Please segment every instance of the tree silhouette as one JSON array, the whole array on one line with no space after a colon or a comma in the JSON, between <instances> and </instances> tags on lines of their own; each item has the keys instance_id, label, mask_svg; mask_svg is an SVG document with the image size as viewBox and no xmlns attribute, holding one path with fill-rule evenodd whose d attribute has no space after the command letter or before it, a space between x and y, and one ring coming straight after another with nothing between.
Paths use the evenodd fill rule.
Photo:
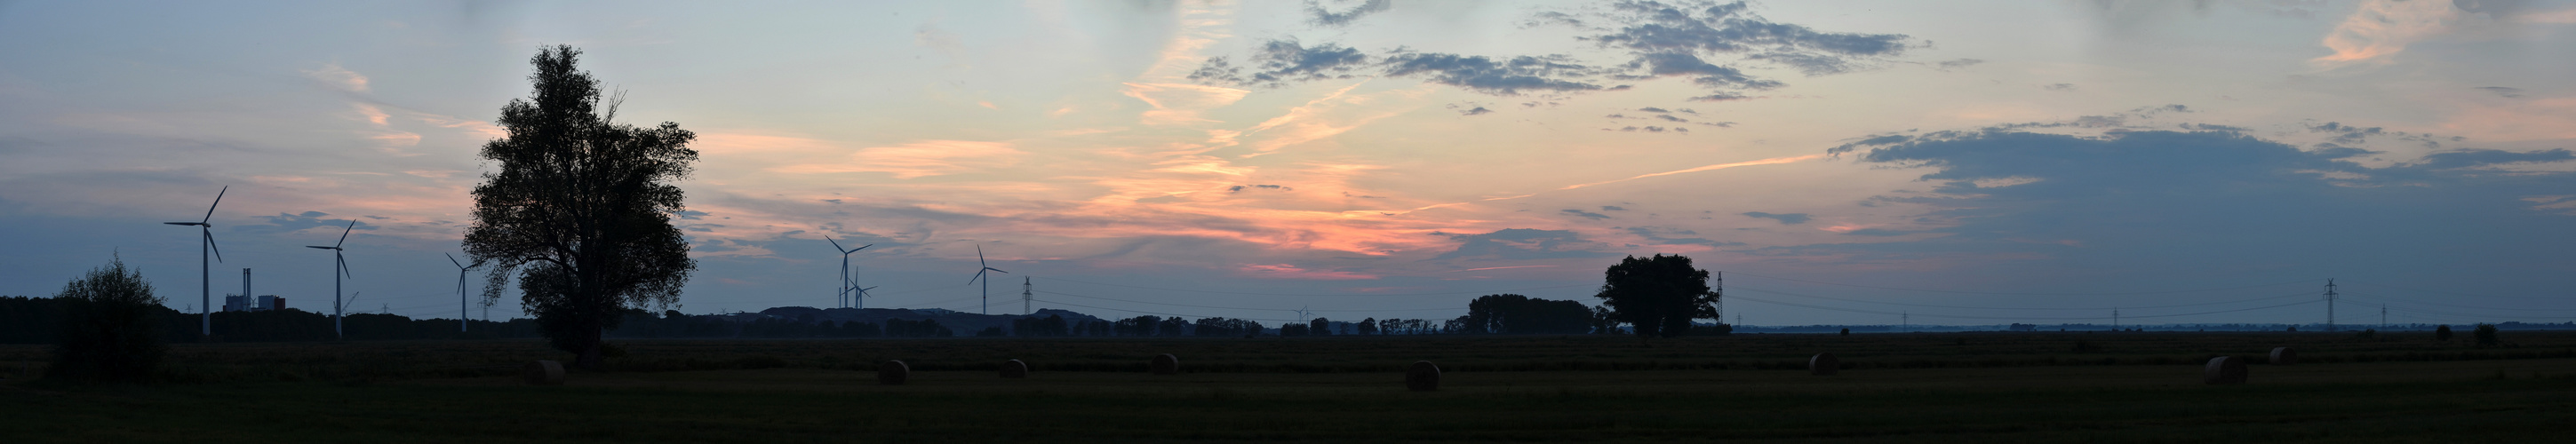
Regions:
<instances>
[{"instance_id":1,"label":"tree silhouette","mask_svg":"<svg viewBox=\"0 0 2576 444\"><path fill-rule=\"evenodd\" d=\"M1687 334L1693 318L1716 318L1715 304L1720 296L1707 285L1710 272L1693 268L1690 259L1684 256L1658 254L1647 258L1627 257L1605 271L1605 283L1596 295L1618 320L1630 325L1639 337L1671 337Z\"/></svg>"},{"instance_id":2,"label":"tree silhouette","mask_svg":"<svg viewBox=\"0 0 2576 444\"><path fill-rule=\"evenodd\" d=\"M45 374L49 378L119 382L142 382L151 376L167 348L156 331L152 316L163 300L153 294L153 287L135 270L129 269L119 258L105 266L91 271L66 285L56 298L63 303L64 317L54 351L54 361Z\"/></svg>"},{"instance_id":3,"label":"tree silhouette","mask_svg":"<svg viewBox=\"0 0 2576 444\"><path fill-rule=\"evenodd\" d=\"M696 262L686 257L688 246L669 217L682 210L683 191L668 182L685 178L698 154L685 146L696 136L669 121L648 129L614 122L618 99L602 104L597 79L575 67L580 51L567 45L541 49L531 61L535 68L532 96L507 103L498 122L508 134L485 144L480 156L498 164L500 171L484 173L485 182L473 189L475 220L464 239L464 249L476 259L492 263L485 299L497 299L511 276L518 277L524 307L535 316L553 347L577 354L577 366L597 369L604 355L603 331L617 327L624 309L672 305Z\"/></svg>"}]
</instances>

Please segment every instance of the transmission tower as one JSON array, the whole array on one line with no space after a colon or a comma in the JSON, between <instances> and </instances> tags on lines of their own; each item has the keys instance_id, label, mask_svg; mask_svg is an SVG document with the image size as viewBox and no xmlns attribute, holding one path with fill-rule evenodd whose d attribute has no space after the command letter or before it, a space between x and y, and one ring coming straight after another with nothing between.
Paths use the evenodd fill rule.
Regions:
<instances>
[{"instance_id":1,"label":"transmission tower","mask_svg":"<svg viewBox=\"0 0 2576 444\"><path fill-rule=\"evenodd\" d=\"M2328 317L2326 325L2326 331L2331 332L2336 331L2334 308L2337 294L2335 290L2337 288L2331 277L2325 291L2324 296L2328 306Z\"/></svg>"},{"instance_id":2,"label":"transmission tower","mask_svg":"<svg viewBox=\"0 0 2576 444\"><path fill-rule=\"evenodd\" d=\"M1033 314L1033 290L1030 278L1024 276L1024 289L1023 293L1024 307L1024 316Z\"/></svg>"}]
</instances>

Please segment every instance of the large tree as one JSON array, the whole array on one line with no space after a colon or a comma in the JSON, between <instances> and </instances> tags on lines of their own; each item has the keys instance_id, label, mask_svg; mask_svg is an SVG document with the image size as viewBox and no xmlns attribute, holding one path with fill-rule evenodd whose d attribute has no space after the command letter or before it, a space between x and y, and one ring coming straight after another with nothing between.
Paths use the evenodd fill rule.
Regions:
<instances>
[{"instance_id":1,"label":"large tree","mask_svg":"<svg viewBox=\"0 0 2576 444\"><path fill-rule=\"evenodd\" d=\"M509 101L498 120L508 136L487 142L480 154L500 167L474 189L474 223L464 238L466 252L492 264L485 300L497 300L509 278L517 277L524 309L534 316L554 347L578 355L577 366L597 369L606 352L602 332L615 328L628 308L672 307L695 264L671 216L683 209L683 191L670 182L686 178L698 153L685 147L695 136L670 122L647 128L613 122L618 101L602 102L598 80L575 66L581 52L567 45L541 49L533 59L532 96Z\"/></svg>"},{"instance_id":2,"label":"large tree","mask_svg":"<svg viewBox=\"0 0 2576 444\"><path fill-rule=\"evenodd\" d=\"M1596 295L1619 322L1627 323L1639 337L1670 337L1688 334L1692 319L1713 319L1719 316L1715 307L1720 295L1708 285L1709 271L1695 269L1687 256L1658 254L1647 258L1630 256L1606 270L1604 284Z\"/></svg>"}]
</instances>

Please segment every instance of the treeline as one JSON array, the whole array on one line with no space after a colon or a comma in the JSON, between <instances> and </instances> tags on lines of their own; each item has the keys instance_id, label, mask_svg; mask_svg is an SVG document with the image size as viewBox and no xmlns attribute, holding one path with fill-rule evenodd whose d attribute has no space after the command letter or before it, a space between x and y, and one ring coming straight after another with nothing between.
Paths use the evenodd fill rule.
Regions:
<instances>
[{"instance_id":1,"label":"treeline","mask_svg":"<svg viewBox=\"0 0 2576 444\"><path fill-rule=\"evenodd\" d=\"M467 321L465 332L458 332L459 325L456 319L418 319L386 314L350 314L341 321L347 340L431 340L525 338L538 337L539 333L533 320L521 319L499 322ZM321 341L335 340L332 318L327 314L288 309L284 310L247 312L218 312L212 314L212 329L216 340L244 342ZM65 309L59 299L16 296L0 297L0 343L29 344L52 343L62 327L60 323ZM153 305L147 315L155 334L167 342L200 342L201 315Z\"/></svg>"}]
</instances>

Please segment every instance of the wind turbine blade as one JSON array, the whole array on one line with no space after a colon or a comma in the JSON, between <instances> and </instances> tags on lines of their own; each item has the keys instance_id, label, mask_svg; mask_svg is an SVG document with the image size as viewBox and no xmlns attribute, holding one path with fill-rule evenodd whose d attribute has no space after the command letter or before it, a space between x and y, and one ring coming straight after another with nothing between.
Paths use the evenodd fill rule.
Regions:
<instances>
[{"instance_id":1,"label":"wind turbine blade","mask_svg":"<svg viewBox=\"0 0 2576 444\"><path fill-rule=\"evenodd\" d=\"M856 252L873 246L873 244L867 244L860 247L849 250L851 252Z\"/></svg>"},{"instance_id":2,"label":"wind turbine blade","mask_svg":"<svg viewBox=\"0 0 2576 444\"><path fill-rule=\"evenodd\" d=\"M1011 273L1009 272L1004 270L988 268L986 269L996 272L1007 273Z\"/></svg>"},{"instance_id":3,"label":"wind turbine blade","mask_svg":"<svg viewBox=\"0 0 2576 444\"><path fill-rule=\"evenodd\" d=\"M977 249L979 261L979 266L989 267L985 260L984 256L980 249L980 244L978 244Z\"/></svg>"},{"instance_id":4,"label":"wind turbine blade","mask_svg":"<svg viewBox=\"0 0 2576 444\"><path fill-rule=\"evenodd\" d=\"M827 235L823 237L825 237L827 241L831 243L835 247L836 251L841 251L846 254L848 251L837 244L837 242L833 240Z\"/></svg>"},{"instance_id":5,"label":"wind turbine blade","mask_svg":"<svg viewBox=\"0 0 2576 444\"><path fill-rule=\"evenodd\" d=\"M345 258L340 256L340 253L335 251L335 260L345 277L354 278L353 274L350 273L348 267L346 267Z\"/></svg>"},{"instance_id":6,"label":"wind turbine blade","mask_svg":"<svg viewBox=\"0 0 2576 444\"><path fill-rule=\"evenodd\" d=\"M448 259L450 259L452 264L454 264L460 268L460 272L465 266L461 262L456 260L451 254L443 253L443 255L446 255Z\"/></svg>"},{"instance_id":7,"label":"wind turbine blade","mask_svg":"<svg viewBox=\"0 0 2576 444\"><path fill-rule=\"evenodd\" d=\"M980 270L972 277L971 277L968 283L971 284L984 277L986 274L984 271Z\"/></svg>"},{"instance_id":8,"label":"wind turbine blade","mask_svg":"<svg viewBox=\"0 0 2576 444\"><path fill-rule=\"evenodd\" d=\"M219 247L216 243L210 232L205 232L201 231L201 232L208 247L214 254L218 262L223 262Z\"/></svg>"},{"instance_id":9,"label":"wind turbine blade","mask_svg":"<svg viewBox=\"0 0 2576 444\"><path fill-rule=\"evenodd\" d=\"M307 248L321 249L330 250L339 250L335 247L319 246L307 246Z\"/></svg>"},{"instance_id":10,"label":"wind turbine blade","mask_svg":"<svg viewBox=\"0 0 2576 444\"><path fill-rule=\"evenodd\" d=\"M173 225L192 226L196 225L200 225L200 223L192 222L163 222L166 224Z\"/></svg>"},{"instance_id":11,"label":"wind turbine blade","mask_svg":"<svg viewBox=\"0 0 2576 444\"><path fill-rule=\"evenodd\" d=\"M354 228L354 224L358 222L353 219L348 226L344 229L344 233L338 242L335 243L335 247L345 244L345 238L349 235L351 230Z\"/></svg>"},{"instance_id":12,"label":"wind turbine blade","mask_svg":"<svg viewBox=\"0 0 2576 444\"><path fill-rule=\"evenodd\" d=\"M211 218L211 215L219 204L222 198L228 191L229 186L225 186L222 190L219 190L219 194L217 198L210 206L207 214L200 224L210 222Z\"/></svg>"}]
</instances>

